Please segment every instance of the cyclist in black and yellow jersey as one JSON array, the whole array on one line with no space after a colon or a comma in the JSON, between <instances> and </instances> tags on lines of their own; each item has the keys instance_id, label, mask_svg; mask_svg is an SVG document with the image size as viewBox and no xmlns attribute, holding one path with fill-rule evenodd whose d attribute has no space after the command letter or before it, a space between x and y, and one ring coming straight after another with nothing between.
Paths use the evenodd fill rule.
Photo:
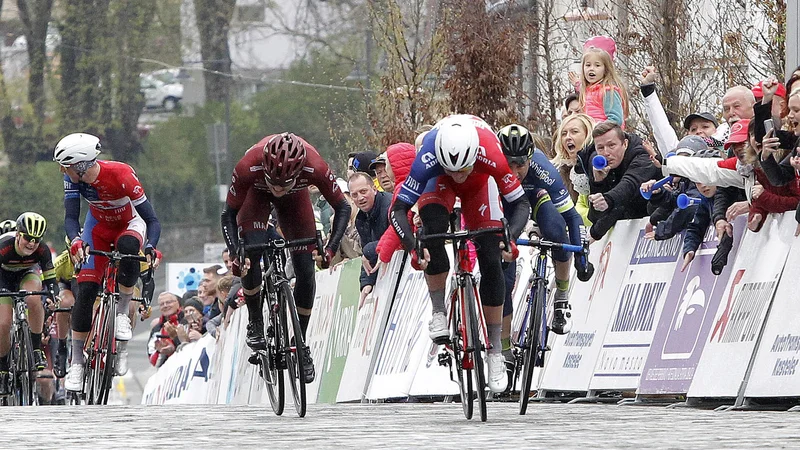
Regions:
<instances>
[{"instance_id":1,"label":"cyclist in black and yellow jersey","mask_svg":"<svg viewBox=\"0 0 800 450\"><path fill-rule=\"evenodd\" d=\"M0 290L15 291L19 290L34 291L41 291L43 286L55 296L58 292L50 250L48 246L41 241L46 229L46 219L40 215L32 212L27 212L20 215L16 222L16 233L4 233L0 238ZM10 394L9 373L10 333L13 321L13 299L0 296L0 395ZM40 370L46 368L46 359L41 347L42 334L44 319L44 308L40 296L28 296L26 300L32 345L34 350L33 360L35 369Z\"/></svg>"}]
</instances>

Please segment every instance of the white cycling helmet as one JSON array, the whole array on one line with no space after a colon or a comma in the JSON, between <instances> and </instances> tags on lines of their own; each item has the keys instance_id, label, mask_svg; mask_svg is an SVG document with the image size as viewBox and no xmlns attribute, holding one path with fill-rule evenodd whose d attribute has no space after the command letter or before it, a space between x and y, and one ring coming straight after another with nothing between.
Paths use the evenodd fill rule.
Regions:
<instances>
[{"instance_id":1,"label":"white cycling helmet","mask_svg":"<svg viewBox=\"0 0 800 450\"><path fill-rule=\"evenodd\" d=\"M84 133L73 133L61 139L56 146L54 152L54 160L62 166L70 166L80 162L91 161L97 158L100 153L100 145L99 138L90 134Z\"/></svg>"},{"instance_id":2,"label":"white cycling helmet","mask_svg":"<svg viewBox=\"0 0 800 450\"><path fill-rule=\"evenodd\" d=\"M479 135L470 115L454 115L441 120L438 125L438 130L435 141L435 151L438 162L448 171L459 171L474 164L476 160L479 146Z\"/></svg>"}]
</instances>

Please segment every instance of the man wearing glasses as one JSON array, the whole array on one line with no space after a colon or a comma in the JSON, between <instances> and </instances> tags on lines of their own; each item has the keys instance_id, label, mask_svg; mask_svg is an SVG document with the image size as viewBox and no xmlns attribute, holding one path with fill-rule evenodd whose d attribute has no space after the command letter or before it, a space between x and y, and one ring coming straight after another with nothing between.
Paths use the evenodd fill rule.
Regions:
<instances>
[{"instance_id":1,"label":"man wearing glasses","mask_svg":"<svg viewBox=\"0 0 800 450\"><path fill-rule=\"evenodd\" d=\"M3 235L0 239L0 290L13 291L21 290L34 291L41 291L43 283L49 293L58 294L55 272L49 247L41 241L46 229L46 220L40 214L27 212L19 216L16 223L16 232ZM11 392L9 371L10 333L13 320L13 298L0 296L0 396L8 396ZM37 371L46 368L46 359L41 344L44 316L44 309L40 296L28 296L26 300L32 345L34 349L34 365Z\"/></svg>"},{"instance_id":2,"label":"man wearing glasses","mask_svg":"<svg viewBox=\"0 0 800 450\"><path fill-rule=\"evenodd\" d=\"M516 258L517 250L514 242L524 228L530 215L530 204L519 181L510 169L496 135L482 119L468 115L452 115L443 119L424 137L422 145L402 186L390 214L390 221L408 251L415 248L415 239L406 214L415 203L419 204L420 214L426 234L447 233L449 218L457 195L462 201L461 209L467 229L473 230L501 226L503 211L500 200L500 194L513 206L513 213L509 217L509 227L512 238L511 249L502 249L502 259L510 261ZM501 265L501 236L486 235L475 239L481 276L480 293L490 346L488 350L489 386L493 392L503 392L507 384L504 359L501 353L502 312L505 295L504 277ZM449 338L445 299L446 283L450 264L443 242L427 244L421 267L425 272L433 310L429 331L431 339L438 343Z\"/></svg>"},{"instance_id":3,"label":"man wearing glasses","mask_svg":"<svg viewBox=\"0 0 800 450\"><path fill-rule=\"evenodd\" d=\"M239 237L244 240L245 245L265 243L276 236L274 229L268 226L273 205L277 214L277 223L284 237L289 240L311 238L316 235L316 224L308 187L315 185L334 210L334 221L323 256L307 248L294 250L291 255L296 277L294 292L302 334L305 338L312 310L315 293L314 259L323 268L327 267L337 251L348 224L351 209L328 165L313 146L298 136L288 132L268 136L250 148L236 165L221 220L223 235L233 261L232 268L233 275L240 275L249 317L246 342L253 350L266 349L260 292L261 286L260 252L248 253L245 261L238 261ZM315 374L310 352L306 351L304 364L306 384L312 382ZM257 363L257 358L250 361Z\"/></svg>"}]
</instances>

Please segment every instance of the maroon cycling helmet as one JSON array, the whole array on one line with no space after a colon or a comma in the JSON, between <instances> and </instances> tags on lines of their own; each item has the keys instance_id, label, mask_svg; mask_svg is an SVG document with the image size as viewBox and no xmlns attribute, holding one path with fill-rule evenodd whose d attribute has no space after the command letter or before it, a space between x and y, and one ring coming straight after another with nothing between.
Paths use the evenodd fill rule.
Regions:
<instances>
[{"instance_id":1,"label":"maroon cycling helmet","mask_svg":"<svg viewBox=\"0 0 800 450\"><path fill-rule=\"evenodd\" d=\"M302 140L293 134L288 132L273 136L264 147L263 156L263 163L266 181L272 185L284 186L292 182L301 173L306 161L306 150Z\"/></svg>"}]
</instances>

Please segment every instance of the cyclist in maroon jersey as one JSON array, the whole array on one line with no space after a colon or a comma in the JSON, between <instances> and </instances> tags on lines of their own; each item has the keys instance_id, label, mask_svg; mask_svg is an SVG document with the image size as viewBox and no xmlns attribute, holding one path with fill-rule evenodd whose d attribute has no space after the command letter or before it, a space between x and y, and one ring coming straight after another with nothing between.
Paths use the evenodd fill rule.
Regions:
<instances>
[{"instance_id":1,"label":"cyclist in maroon jersey","mask_svg":"<svg viewBox=\"0 0 800 450\"><path fill-rule=\"evenodd\" d=\"M246 152L233 171L232 182L221 218L223 234L231 256L238 255L240 237L248 245L264 243L277 236L268 224L271 210L275 207L279 227L287 240L313 238L316 233L315 218L308 189L309 185L315 185L334 209L334 223L323 255L318 255L310 247L293 251L291 256L296 276L294 295L304 338L309 322L315 294L314 259L324 268L328 266L332 257L336 252L348 223L351 209L336 182L336 177L314 147L291 132L266 136ZM245 262L234 259L232 270L235 274L242 273L242 285L248 310L247 343L254 350L267 348L263 330L263 314L260 294L261 280L260 253L247 253ZM313 381L315 374L310 352L306 350L305 377L307 383Z\"/></svg>"}]
</instances>

